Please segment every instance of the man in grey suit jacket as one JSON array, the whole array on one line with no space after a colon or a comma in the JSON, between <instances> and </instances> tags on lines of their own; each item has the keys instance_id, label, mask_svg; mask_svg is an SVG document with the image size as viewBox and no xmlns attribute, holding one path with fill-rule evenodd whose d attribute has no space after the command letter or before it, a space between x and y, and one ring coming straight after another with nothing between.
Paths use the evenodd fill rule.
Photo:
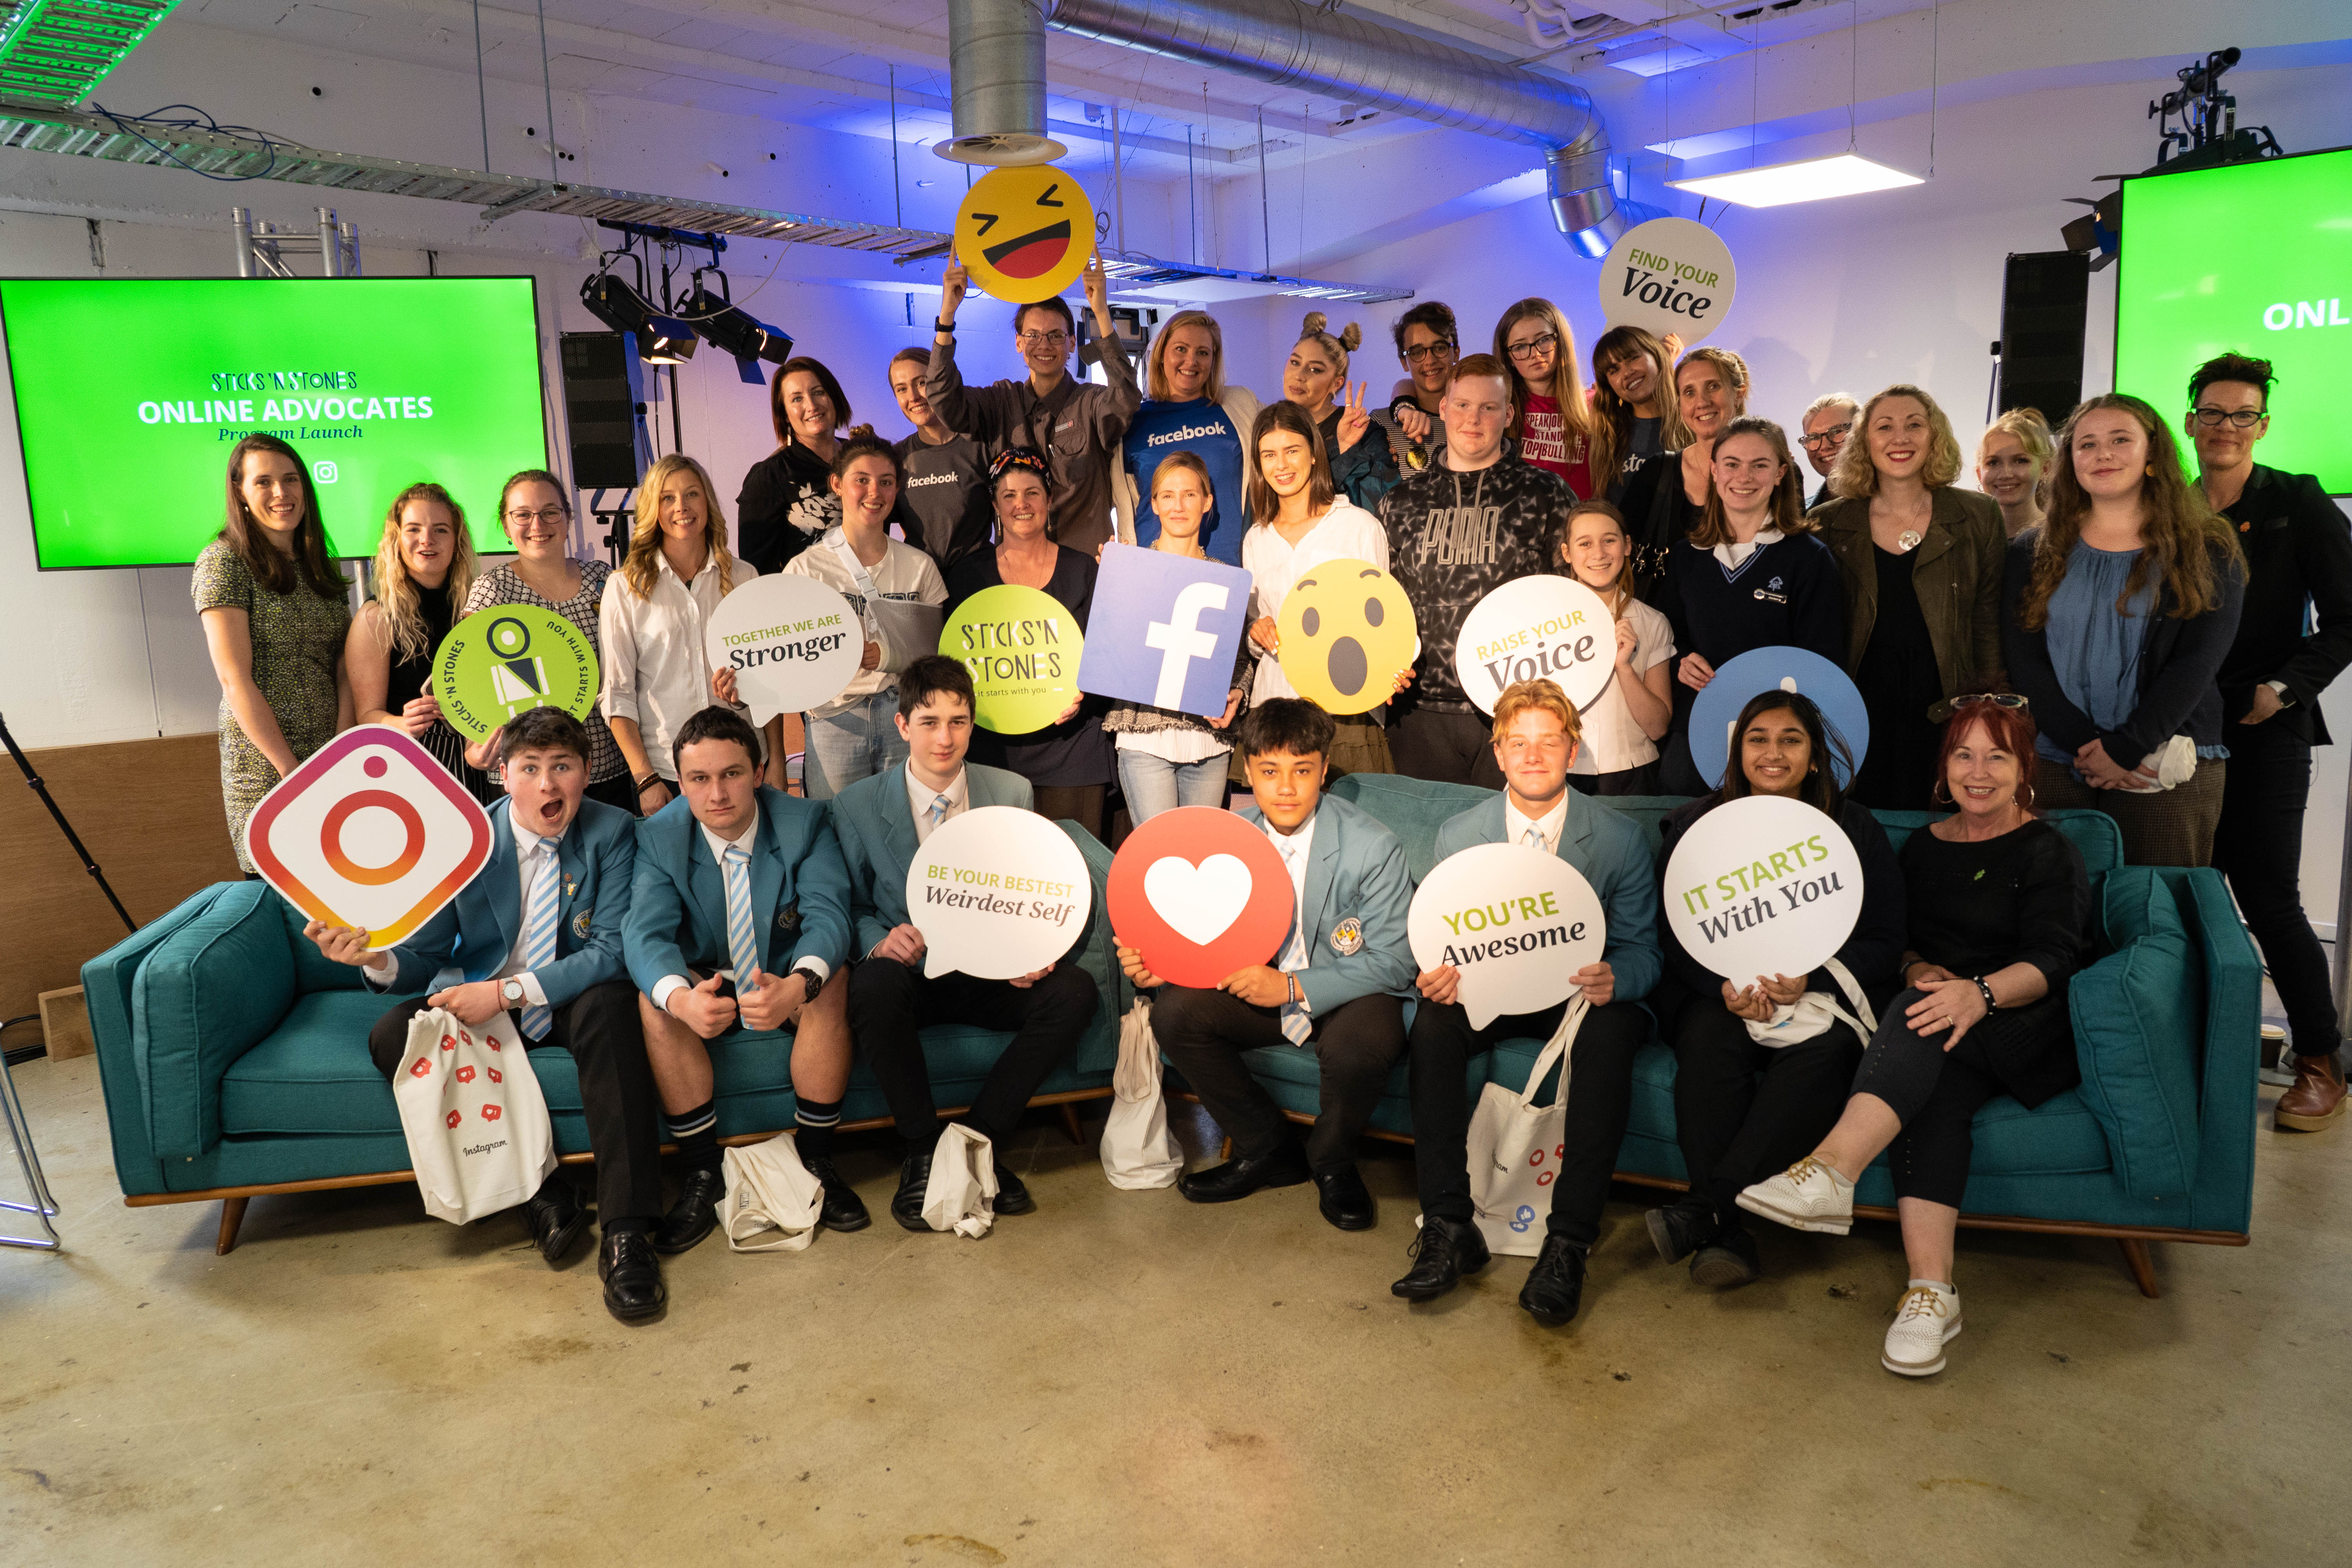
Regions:
<instances>
[{"instance_id":1,"label":"man in grey suit jacket","mask_svg":"<svg viewBox=\"0 0 2352 1568\"><path fill-rule=\"evenodd\" d=\"M483 870L408 942L382 953L367 952L367 933L310 921L305 931L329 958L360 967L370 987L408 994L379 1018L368 1037L372 1058L388 1079L400 1068L412 1017L436 1006L477 1027L509 1009L528 1047L565 1048L574 1058L597 1182L597 1208L604 1237L598 1261L608 1309L622 1321L639 1321L662 1310L667 1292L647 1236L661 1207L655 1089L622 956L635 850L634 822L623 810L584 799L591 747L585 727L560 710L541 707L509 721L500 738L501 772L509 798L492 806L493 851ZM551 1267L560 1263L586 1225L586 1213L560 1169L526 1207L532 1236ZM464 980L425 997L415 996L454 963Z\"/></svg>"},{"instance_id":2,"label":"man in grey suit jacket","mask_svg":"<svg viewBox=\"0 0 2352 1568\"><path fill-rule=\"evenodd\" d=\"M960 662L934 655L918 660L899 676L897 727L910 747L908 763L848 785L831 804L851 882L858 954L848 986L848 1019L890 1106L906 1152L891 1214L907 1229L923 1233L922 1201L939 1134L938 1116L919 1031L927 1025L961 1024L1013 1033L961 1121L1000 1145L1016 1128L1024 1108L1055 1066L1070 1058L1101 1001L1093 977L1067 959L1013 980L987 980L956 972L928 979L922 969L927 942L906 904L907 873L921 845L940 824L976 806L1033 807L1029 781L1010 772L966 763L975 706L970 674ZM1036 1205L1019 1177L1000 1159L992 1210L997 1215L1029 1214Z\"/></svg>"},{"instance_id":3,"label":"man in grey suit jacket","mask_svg":"<svg viewBox=\"0 0 2352 1568\"><path fill-rule=\"evenodd\" d=\"M1244 717L1235 737L1256 802L1237 814L1265 830L1291 871L1296 918L1274 964L1246 966L1211 990L1163 984L1132 948L1120 948L1122 965L1137 986L1155 988L1151 1027L1164 1051L1234 1141L1234 1158L1200 1175L1180 1177L1179 1189L1193 1202L1226 1202L1264 1188L1315 1182L1323 1217L1343 1230L1369 1229L1375 1222L1374 1205L1354 1164L1355 1149L1405 1042L1401 1001L1414 972L1406 933L1412 881L1402 844L1366 811L1322 794L1335 721L1316 704L1294 698L1269 700ZM1303 1149L1273 1098L1251 1073L1243 1053L1269 1047L1313 1049L1320 1065L1319 1113Z\"/></svg>"},{"instance_id":4,"label":"man in grey suit jacket","mask_svg":"<svg viewBox=\"0 0 2352 1568\"><path fill-rule=\"evenodd\" d=\"M1590 1006L1572 1046L1561 1159L1544 1243L1518 1300L1539 1322L1554 1326L1572 1319L1580 1304L1584 1271L1629 1116L1633 1058L1652 1033L1649 1015L1640 1005L1661 975L1655 875L1645 838L1633 820L1567 787L1580 740L1577 715L1558 683L1541 679L1513 684L1496 701L1493 748L1507 790L1444 823L1436 840L1439 859L1476 845L1519 842L1559 856L1583 875L1602 901L1608 924L1603 956L1571 977ZM1395 1296L1432 1300L1490 1260L1476 1222L1466 1165L1467 1061L1505 1039L1549 1037L1562 1021L1566 1002L1533 1014L1500 1016L1475 1030L1456 999L1460 971L1444 964L1415 977L1422 997L1411 1035L1415 1158L1423 1217L1412 1270L1391 1287Z\"/></svg>"}]
</instances>

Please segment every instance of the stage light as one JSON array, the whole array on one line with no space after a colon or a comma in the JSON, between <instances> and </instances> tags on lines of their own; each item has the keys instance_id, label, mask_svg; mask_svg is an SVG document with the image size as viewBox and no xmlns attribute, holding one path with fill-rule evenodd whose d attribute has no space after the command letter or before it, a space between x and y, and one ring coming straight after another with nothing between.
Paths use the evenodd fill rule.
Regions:
<instances>
[{"instance_id":1,"label":"stage light","mask_svg":"<svg viewBox=\"0 0 2352 1568\"><path fill-rule=\"evenodd\" d=\"M718 294L698 283L682 308L685 317L702 339L736 359L747 384L763 379L757 368L760 360L780 365L792 356L793 341L787 333L761 322Z\"/></svg>"},{"instance_id":2,"label":"stage light","mask_svg":"<svg viewBox=\"0 0 2352 1568\"><path fill-rule=\"evenodd\" d=\"M1711 198L1755 207L1769 207L1924 184L1921 178L1847 153L1833 156L1668 182L1671 186Z\"/></svg>"},{"instance_id":3,"label":"stage light","mask_svg":"<svg viewBox=\"0 0 2352 1568\"><path fill-rule=\"evenodd\" d=\"M611 273L600 273L583 283L581 297L583 307L609 328L635 336L640 358L651 363L679 363L690 358L698 345L693 329L683 321L657 314L636 289Z\"/></svg>"}]
</instances>

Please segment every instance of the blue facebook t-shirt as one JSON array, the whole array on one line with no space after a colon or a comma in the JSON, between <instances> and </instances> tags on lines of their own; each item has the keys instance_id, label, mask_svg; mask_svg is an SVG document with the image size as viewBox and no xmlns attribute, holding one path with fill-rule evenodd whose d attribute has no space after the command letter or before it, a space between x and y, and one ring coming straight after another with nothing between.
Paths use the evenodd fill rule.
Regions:
<instances>
[{"instance_id":1,"label":"blue facebook t-shirt","mask_svg":"<svg viewBox=\"0 0 2352 1568\"><path fill-rule=\"evenodd\" d=\"M1126 465L1137 486L1136 542L1146 547L1156 542L1160 527L1151 502L1151 486L1161 458L1179 450L1191 450L1207 465L1214 501L1203 522L1202 544L1209 558L1239 566L1242 539L1248 527L1247 500L1244 489L1242 437L1220 405L1204 398L1181 402L1144 401L1129 422L1123 447Z\"/></svg>"}]
</instances>

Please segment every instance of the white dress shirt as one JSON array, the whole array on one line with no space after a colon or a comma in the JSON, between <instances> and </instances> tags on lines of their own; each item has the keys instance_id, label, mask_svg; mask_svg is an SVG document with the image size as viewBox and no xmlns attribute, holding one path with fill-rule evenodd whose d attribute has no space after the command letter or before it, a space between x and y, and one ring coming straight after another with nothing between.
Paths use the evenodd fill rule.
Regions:
<instances>
[{"instance_id":1,"label":"white dress shirt","mask_svg":"<svg viewBox=\"0 0 2352 1568\"><path fill-rule=\"evenodd\" d=\"M513 824L509 807L509 826L515 846L521 919L504 964L488 980L500 983L510 978L519 980L528 1005L543 1007L551 1005L537 975L524 968L529 914L535 879L540 874L561 877L561 868L555 855L556 840L533 834ZM381 952L362 969L362 978L373 989L386 989L395 976L391 952ZM542 844L547 848L543 858L540 852Z\"/></svg>"},{"instance_id":2,"label":"white dress shirt","mask_svg":"<svg viewBox=\"0 0 2352 1568\"><path fill-rule=\"evenodd\" d=\"M1308 967L1305 910L1307 869L1311 860L1313 836L1319 810L1292 834L1285 835L1269 821L1262 825L1263 831L1285 860L1294 896L1294 935L1276 967L1286 973ZM1302 986L1298 1005L1307 1012Z\"/></svg>"},{"instance_id":3,"label":"white dress shirt","mask_svg":"<svg viewBox=\"0 0 2352 1568\"><path fill-rule=\"evenodd\" d=\"M1389 564L1387 531L1377 517L1340 497L1294 546L1271 524L1255 524L1244 534L1241 563L1253 578L1250 624L1262 617L1279 618L1281 607L1299 576L1313 567L1335 559L1362 559L1385 571ZM1254 705L1274 698L1299 695L1281 671L1278 657L1261 657L1250 698Z\"/></svg>"},{"instance_id":4,"label":"white dress shirt","mask_svg":"<svg viewBox=\"0 0 2352 1568\"><path fill-rule=\"evenodd\" d=\"M961 768L945 790L935 790L922 782L909 765L905 772L906 786L919 846L926 842L937 826L961 815L969 809L969 768ZM934 824L930 816L931 809L940 795L946 795L950 803L939 824Z\"/></svg>"},{"instance_id":5,"label":"white dress shirt","mask_svg":"<svg viewBox=\"0 0 2352 1568\"><path fill-rule=\"evenodd\" d=\"M677 784L671 743L690 715L714 704L706 640L708 620L724 595L715 558L707 561L690 584L680 579L665 556L657 554L652 592L640 599L621 573L614 574L604 595L599 617L604 684L601 703L606 720L628 719L638 724L648 762L662 780ZM738 559L732 564L731 584L736 587L758 576L756 568Z\"/></svg>"},{"instance_id":6,"label":"white dress shirt","mask_svg":"<svg viewBox=\"0 0 2352 1568\"><path fill-rule=\"evenodd\" d=\"M735 838L726 838L698 819L697 826L720 873L723 889L727 850L739 843L750 852L760 824L760 811L755 795L748 823ZM689 988L693 983L688 976L674 974L662 977L649 995L656 1009L666 1012L667 1000L679 988ZM793 968L807 967L818 972L820 986L830 974L830 966L821 958L812 955L801 959ZM733 974L731 962L721 967L740 985L740 978ZM754 909L753 914L755 932L762 912Z\"/></svg>"},{"instance_id":7,"label":"white dress shirt","mask_svg":"<svg viewBox=\"0 0 2352 1568\"><path fill-rule=\"evenodd\" d=\"M1523 844L1528 829L1532 828L1540 836L1542 850L1557 855L1560 836L1564 829L1570 806L1569 796L1574 792L1564 788L1559 800L1540 817L1529 817L1521 811L1516 800L1507 793L1507 826L1511 844Z\"/></svg>"}]
</instances>

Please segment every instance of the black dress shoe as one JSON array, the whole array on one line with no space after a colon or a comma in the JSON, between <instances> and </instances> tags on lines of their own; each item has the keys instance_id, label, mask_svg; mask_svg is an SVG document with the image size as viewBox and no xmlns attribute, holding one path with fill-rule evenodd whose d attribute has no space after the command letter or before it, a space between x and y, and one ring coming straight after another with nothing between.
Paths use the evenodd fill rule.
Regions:
<instances>
[{"instance_id":1,"label":"black dress shoe","mask_svg":"<svg viewBox=\"0 0 2352 1568\"><path fill-rule=\"evenodd\" d=\"M1356 1231L1372 1228L1377 1221L1374 1201L1363 1184L1357 1167L1351 1163L1335 1171L1313 1174L1318 1192L1318 1205L1322 1217L1342 1231Z\"/></svg>"},{"instance_id":2,"label":"black dress shoe","mask_svg":"<svg viewBox=\"0 0 2352 1568\"><path fill-rule=\"evenodd\" d=\"M1237 1157L1197 1175L1180 1175L1177 1185L1183 1197L1197 1203L1221 1203L1241 1199L1263 1188L1302 1184L1314 1178L1301 1148L1295 1140L1286 1142L1271 1153L1253 1158Z\"/></svg>"},{"instance_id":3,"label":"black dress shoe","mask_svg":"<svg viewBox=\"0 0 2352 1568\"><path fill-rule=\"evenodd\" d=\"M1464 1276L1477 1272L1491 1261L1491 1254L1475 1221L1454 1221L1424 1214L1422 1228L1408 1252L1415 1263L1406 1276L1391 1284L1391 1294L1409 1300L1426 1301L1450 1292Z\"/></svg>"},{"instance_id":4,"label":"black dress shoe","mask_svg":"<svg viewBox=\"0 0 2352 1568\"><path fill-rule=\"evenodd\" d=\"M633 1230L606 1235L599 1250L598 1268L607 1310L615 1319L626 1322L641 1321L661 1313L667 1304L667 1291L654 1245L645 1234Z\"/></svg>"},{"instance_id":5,"label":"black dress shoe","mask_svg":"<svg viewBox=\"0 0 2352 1568\"><path fill-rule=\"evenodd\" d=\"M908 1152L903 1160L899 1183L890 1205L891 1215L906 1229L920 1233L929 1232L930 1227L923 1216L924 1201L934 1154L932 1147Z\"/></svg>"},{"instance_id":6,"label":"black dress shoe","mask_svg":"<svg viewBox=\"0 0 2352 1568\"><path fill-rule=\"evenodd\" d=\"M1645 1216L1648 1233L1664 1262L1675 1264L1706 1244L1712 1237L1717 1223L1711 1207L1696 1207L1686 1202L1650 1210Z\"/></svg>"},{"instance_id":7,"label":"black dress shoe","mask_svg":"<svg viewBox=\"0 0 2352 1568\"><path fill-rule=\"evenodd\" d=\"M697 1169L686 1173L677 1197L656 1228L651 1244L655 1251L666 1255L681 1254L700 1243L717 1225L717 1205L724 1192L724 1179L721 1171Z\"/></svg>"},{"instance_id":8,"label":"black dress shoe","mask_svg":"<svg viewBox=\"0 0 2352 1568\"><path fill-rule=\"evenodd\" d=\"M845 1233L861 1230L871 1225L871 1215L857 1193L843 1179L830 1156L820 1154L803 1155L803 1165L820 1181L822 1188L820 1219L824 1228Z\"/></svg>"},{"instance_id":9,"label":"black dress shoe","mask_svg":"<svg viewBox=\"0 0 2352 1568\"><path fill-rule=\"evenodd\" d=\"M1587 1268L1586 1249L1562 1237L1549 1234L1518 1298L1519 1305L1544 1326L1558 1327L1572 1320L1578 1311Z\"/></svg>"},{"instance_id":10,"label":"black dress shoe","mask_svg":"<svg viewBox=\"0 0 2352 1568\"><path fill-rule=\"evenodd\" d=\"M591 1216L568 1181L560 1173L550 1176L538 1194L526 1205L526 1217L530 1236L549 1266L558 1268L587 1227Z\"/></svg>"},{"instance_id":11,"label":"black dress shoe","mask_svg":"<svg viewBox=\"0 0 2352 1568\"><path fill-rule=\"evenodd\" d=\"M1728 1288L1747 1285L1761 1276L1760 1258L1755 1240L1743 1226L1720 1229L1693 1256L1690 1272L1694 1283L1713 1288Z\"/></svg>"},{"instance_id":12,"label":"black dress shoe","mask_svg":"<svg viewBox=\"0 0 2352 1568\"><path fill-rule=\"evenodd\" d=\"M1000 1165L995 1170L998 1190L992 1203L992 1212L998 1216L1025 1215L1035 1212L1036 1205L1034 1199L1020 1178L1009 1169Z\"/></svg>"}]
</instances>

